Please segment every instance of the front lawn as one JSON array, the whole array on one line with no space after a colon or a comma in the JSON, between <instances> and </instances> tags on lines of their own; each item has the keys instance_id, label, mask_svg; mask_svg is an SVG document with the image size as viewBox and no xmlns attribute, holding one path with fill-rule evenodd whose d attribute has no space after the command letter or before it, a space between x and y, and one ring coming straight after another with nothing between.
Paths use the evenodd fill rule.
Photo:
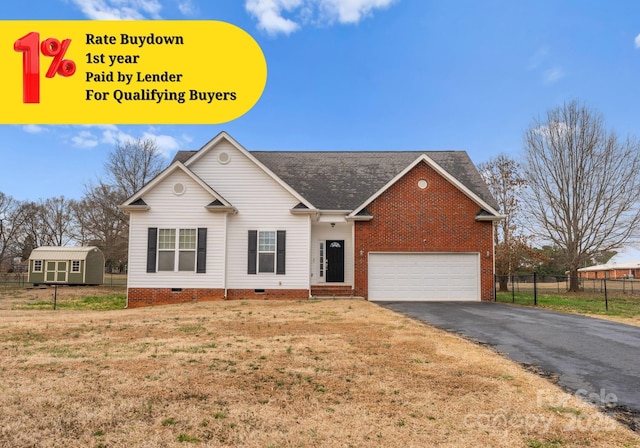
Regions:
<instances>
[{"instance_id":1,"label":"front lawn","mask_svg":"<svg viewBox=\"0 0 640 448\"><path fill-rule=\"evenodd\" d=\"M635 318L640 316L640 296L633 294L610 294L608 298L608 311L604 294L595 294L587 292L571 293L551 293L546 292L537 294L537 306L559 311L607 316L615 316L629 318ZM534 306L534 296L532 291L525 292L517 292L513 295L512 292L497 292L497 301L504 303L514 303L519 305Z\"/></svg>"},{"instance_id":2,"label":"front lawn","mask_svg":"<svg viewBox=\"0 0 640 448\"><path fill-rule=\"evenodd\" d=\"M404 447L411 446L507 446L511 447L574 446L640 446L638 436L591 406L492 351L365 301L331 300L290 302L264 301L229 301L112 311L42 311L9 309L0 313L0 409L0 445L13 447L42 446L88 447L133 446L219 446L223 447L354 446Z\"/></svg>"}]
</instances>

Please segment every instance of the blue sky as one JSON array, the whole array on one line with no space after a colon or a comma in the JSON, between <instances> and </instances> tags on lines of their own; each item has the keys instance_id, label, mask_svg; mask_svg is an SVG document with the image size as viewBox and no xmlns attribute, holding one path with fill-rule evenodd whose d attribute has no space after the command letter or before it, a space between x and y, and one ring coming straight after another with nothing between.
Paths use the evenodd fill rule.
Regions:
<instances>
[{"instance_id":1,"label":"blue sky","mask_svg":"<svg viewBox=\"0 0 640 448\"><path fill-rule=\"evenodd\" d=\"M21 200L60 196L81 198L84 184L100 175L106 155L120 139L154 137L169 160L178 149L197 149L222 130L226 130L249 150L416 150L465 149L477 164L503 152L517 157L521 153L523 132L536 117L568 100L578 99L603 114L608 127L623 135L636 133L640 122L638 91L640 67L640 1L560 0L449 0L38 0L0 3L0 20L162 19L167 20L219 20L233 23L251 34L261 46L269 68L266 89L256 106L242 117L221 125L164 125L40 126L0 125L0 191ZM214 59L201 69L215 69Z\"/></svg>"}]
</instances>

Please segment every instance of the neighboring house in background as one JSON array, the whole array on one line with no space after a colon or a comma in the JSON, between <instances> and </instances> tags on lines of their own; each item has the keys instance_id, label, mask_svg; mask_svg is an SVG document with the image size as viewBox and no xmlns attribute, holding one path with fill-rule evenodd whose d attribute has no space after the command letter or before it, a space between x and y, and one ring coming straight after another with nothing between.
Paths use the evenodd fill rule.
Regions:
<instances>
[{"instance_id":1,"label":"neighboring house in background","mask_svg":"<svg viewBox=\"0 0 640 448\"><path fill-rule=\"evenodd\" d=\"M91 246L61 247L55 246L43 246L33 250L29 258L28 281L34 285L45 284L90 285L103 285L105 260L103 254L97 247Z\"/></svg>"},{"instance_id":2,"label":"neighboring house in background","mask_svg":"<svg viewBox=\"0 0 640 448\"><path fill-rule=\"evenodd\" d=\"M616 254L604 264L578 269L578 277L584 279L636 279L640 278L640 250L633 247L626 247Z\"/></svg>"},{"instance_id":3,"label":"neighboring house in background","mask_svg":"<svg viewBox=\"0 0 640 448\"><path fill-rule=\"evenodd\" d=\"M248 151L223 131L197 151L180 151L170 166L120 206L130 214L128 307L221 299L301 299L320 296L358 296L373 300L493 300L494 281L493 222L502 218L495 202L465 151L333 152L288 152Z\"/></svg>"}]
</instances>

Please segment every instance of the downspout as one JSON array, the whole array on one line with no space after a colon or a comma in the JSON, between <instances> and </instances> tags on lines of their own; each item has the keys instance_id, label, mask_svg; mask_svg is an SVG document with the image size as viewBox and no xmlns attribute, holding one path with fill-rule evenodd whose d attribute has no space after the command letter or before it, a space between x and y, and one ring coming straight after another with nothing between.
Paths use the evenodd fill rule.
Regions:
<instances>
[{"instance_id":1,"label":"downspout","mask_svg":"<svg viewBox=\"0 0 640 448\"><path fill-rule=\"evenodd\" d=\"M350 222L352 227L351 230L352 244L351 242L352 250L352 262L351 273L352 285L351 296L354 297L355 295L355 285L356 281L355 274L355 268L357 260L356 257L357 250L356 249L355 232L355 228L356 222L353 220Z\"/></svg>"},{"instance_id":2,"label":"downspout","mask_svg":"<svg viewBox=\"0 0 640 448\"><path fill-rule=\"evenodd\" d=\"M307 252L308 268L308 282L307 286L308 292L308 300L312 299L311 286L311 279L312 271L314 270L314 266L311 260L313 248L312 247L312 223L311 214L308 217L308 242L307 246L308 250Z\"/></svg>"},{"instance_id":3,"label":"downspout","mask_svg":"<svg viewBox=\"0 0 640 448\"><path fill-rule=\"evenodd\" d=\"M132 244L129 243L132 241L131 236L133 227L132 222L132 214L128 212L129 218L128 240L129 242L128 246L127 267L127 286L126 303L125 308L129 308L129 293L130 273L130 269L132 257L131 258L132 252ZM103 269L103 284L104 282L104 267Z\"/></svg>"},{"instance_id":4,"label":"downspout","mask_svg":"<svg viewBox=\"0 0 640 448\"><path fill-rule=\"evenodd\" d=\"M227 301L227 251L228 241L227 228L229 213L225 213L225 217L223 229L224 229L224 245L222 265L223 275L223 284L224 294L223 299Z\"/></svg>"},{"instance_id":5,"label":"downspout","mask_svg":"<svg viewBox=\"0 0 640 448\"><path fill-rule=\"evenodd\" d=\"M492 245L492 266L493 264L492 271L492 282L493 287L492 288L494 301L497 301L496 280L496 261L495 252L496 248L495 239L495 229L498 221L492 221L492 233L491 237Z\"/></svg>"}]
</instances>

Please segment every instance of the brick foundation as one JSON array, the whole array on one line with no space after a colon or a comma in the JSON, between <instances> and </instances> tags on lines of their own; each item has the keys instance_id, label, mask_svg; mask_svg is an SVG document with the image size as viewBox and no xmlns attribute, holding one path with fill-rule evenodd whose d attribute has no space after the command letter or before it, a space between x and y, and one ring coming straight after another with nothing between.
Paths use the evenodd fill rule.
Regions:
<instances>
[{"instance_id":1,"label":"brick foundation","mask_svg":"<svg viewBox=\"0 0 640 448\"><path fill-rule=\"evenodd\" d=\"M180 291L173 290L170 288L128 288L127 296L128 300L127 308L134 308L148 306L198 302L224 300L224 289L189 289L185 288Z\"/></svg>"},{"instance_id":2,"label":"brick foundation","mask_svg":"<svg viewBox=\"0 0 640 448\"><path fill-rule=\"evenodd\" d=\"M224 289L185 288L180 291L173 290L170 288L128 288L128 308L174 304L225 300ZM303 289L288 289L266 290L263 292L257 292L252 289L236 289L227 291L227 300L240 300L244 299L265 300L301 300L309 298L309 290Z\"/></svg>"},{"instance_id":3,"label":"brick foundation","mask_svg":"<svg viewBox=\"0 0 640 448\"><path fill-rule=\"evenodd\" d=\"M257 292L253 289L229 289L227 292L227 300L234 300L250 299L257 300L304 300L309 298L309 289L267 289L262 292Z\"/></svg>"}]
</instances>

